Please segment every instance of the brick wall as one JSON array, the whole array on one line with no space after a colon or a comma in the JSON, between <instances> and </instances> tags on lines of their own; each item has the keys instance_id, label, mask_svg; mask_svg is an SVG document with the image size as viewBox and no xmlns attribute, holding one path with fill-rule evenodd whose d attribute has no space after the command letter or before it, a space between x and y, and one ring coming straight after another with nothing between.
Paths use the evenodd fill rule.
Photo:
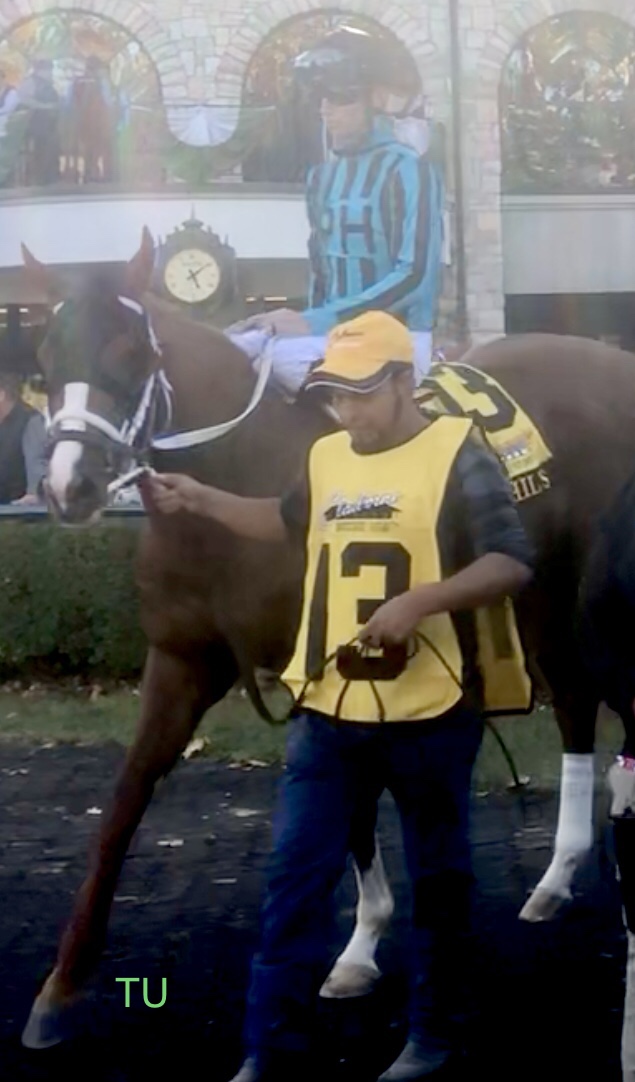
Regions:
<instances>
[{"instance_id":1,"label":"brick wall","mask_svg":"<svg viewBox=\"0 0 635 1082\"><path fill-rule=\"evenodd\" d=\"M447 0L344 0L340 3L318 3L314 0L81 0L75 5L65 0L50 6L42 0L0 0L0 31L51 6L91 11L113 19L134 34L156 62L166 99L234 102L239 100L246 69L263 38L284 21L320 7L365 14L386 25L408 47L419 64L426 94L433 104L436 117L450 126L451 108L450 38ZM503 332L503 264L500 201L501 164L498 101L501 70L513 46L525 32L555 14L573 10L594 10L612 14L635 26L635 4L627 0L461 0L460 27L463 73L463 144L467 265L467 296L470 327L474 340L485 340ZM453 271L446 275L446 292L441 311L444 333L451 333L455 283Z\"/></svg>"}]
</instances>

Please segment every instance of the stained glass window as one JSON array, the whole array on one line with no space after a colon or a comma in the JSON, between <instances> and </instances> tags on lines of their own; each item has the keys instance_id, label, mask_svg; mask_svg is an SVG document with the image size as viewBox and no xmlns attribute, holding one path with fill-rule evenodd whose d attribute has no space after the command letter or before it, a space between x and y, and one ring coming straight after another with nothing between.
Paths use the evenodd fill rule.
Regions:
<instances>
[{"instance_id":1,"label":"stained glass window","mask_svg":"<svg viewBox=\"0 0 635 1082\"><path fill-rule=\"evenodd\" d=\"M549 20L526 35L511 54L505 68L500 91L504 190L511 194L533 194L635 191L635 30L617 18L599 13L571 12Z\"/></svg>"},{"instance_id":2,"label":"stained glass window","mask_svg":"<svg viewBox=\"0 0 635 1082\"><path fill-rule=\"evenodd\" d=\"M15 25L0 42L0 69L4 74L4 85L18 90L21 100L29 102L39 99L49 107L40 113L32 108L16 110L12 125L7 125L0 158L0 172L11 170L14 183L48 183L58 180L100 180L143 179L144 155L150 155L164 128L159 79L150 57L124 27L109 19L79 11L51 10ZM40 172L47 138L50 155L59 159L56 177L49 160L51 176L48 181L31 174ZM30 130L36 158L28 147Z\"/></svg>"}]
</instances>

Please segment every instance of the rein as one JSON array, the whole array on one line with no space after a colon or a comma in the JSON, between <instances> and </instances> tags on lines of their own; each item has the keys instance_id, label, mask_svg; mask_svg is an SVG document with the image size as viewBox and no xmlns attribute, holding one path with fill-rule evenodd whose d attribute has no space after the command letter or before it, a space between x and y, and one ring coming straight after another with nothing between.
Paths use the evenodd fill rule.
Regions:
<instances>
[{"instance_id":1,"label":"rein","mask_svg":"<svg viewBox=\"0 0 635 1082\"><path fill-rule=\"evenodd\" d=\"M209 443L221 438L237 428L242 422L256 410L262 401L272 368L272 357L268 351L264 356L250 402L242 413L230 420L222 422L200 429L156 438L152 440L151 445L154 450L165 451L183 450Z\"/></svg>"}]
</instances>

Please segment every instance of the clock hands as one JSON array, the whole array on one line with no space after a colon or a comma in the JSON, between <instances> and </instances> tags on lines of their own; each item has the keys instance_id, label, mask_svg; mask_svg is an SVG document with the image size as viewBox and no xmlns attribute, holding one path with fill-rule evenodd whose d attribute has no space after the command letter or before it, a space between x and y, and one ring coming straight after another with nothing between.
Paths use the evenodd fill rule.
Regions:
<instances>
[{"instance_id":1,"label":"clock hands","mask_svg":"<svg viewBox=\"0 0 635 1082\"><path fill-rule=\"evenodd\" d=\"M186 251L178 252L168 261L164 276L166 289L183 304L199 305L216 293L220 283L221 273L214 260L201 251Z\"/></svg>"},{"instance_id":2,"label":"clock hands","mask_svg":"<svg viewBox=\"0 0 635 1082\"><path fill-rule=\"evenodd\" d=\"M199 276L202 272L204 268L200 267L198 271L194 271L190 269L188 273L188 278L195 282L198 289L201 289L200 284L198 281Z\"/></svg>"}]
</instances>

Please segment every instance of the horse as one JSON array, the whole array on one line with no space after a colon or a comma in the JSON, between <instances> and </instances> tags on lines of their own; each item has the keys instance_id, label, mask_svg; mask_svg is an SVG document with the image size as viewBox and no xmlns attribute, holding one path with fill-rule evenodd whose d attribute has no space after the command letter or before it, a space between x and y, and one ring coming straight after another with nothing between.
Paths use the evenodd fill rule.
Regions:
<instances>
[{"instance_id":1,"label":"horse","mask_svg":"<svg viewBox=\"0 0 635 1082\"><path fill-rule=\"evenodd\" d=\"M294 482L315 439L333 429L333 419L301 398L293 405L255 374L247 357L223 334L172 309L149 294L155 254L153 238L145 228L140 249L124 268L102 269L87 275L79 287L69 290L23 246L24 271L54 303L39 357L49 390L51 448L46 487L51 512L64 523L95 522L107 503L109 486L123 470L148 457L160 471L188 473L198 480L251 498L275 498ZM113 897L125 854L159 781L174 767L207 709L223 698L241 675L255 696L253 674L258 667L281 673L292 652L300 612L304 555L292 540L268 545L236 539L217 524L186 515L163 517L150 514L143 527L137 561L142 626L148 641L137 729L91 852L87 876L78 893L51 972L37 996L21 1040L29 1048L46 1048L73 1034L74 1005L97 966L105 941ZM527 335L473 347L466 357L475 370L492 375L535 421L554 455L550 483L537 497L518 503L523 522L539 554L534 582L517 603L517 615L530 670L552 697L566 752L592 759L598 696L580 665L572 629L579 578L595 522L635 460L635 358L612 347L582 339ZM374 837L375 809L362 813L350 843L360 890L355 932L324 985L322 994L343 997L367 993L378 974L373 954L394 906ZM550 876L529 899L526 920L553 916L568 894L573 874L591 845L591 807L577 834L556 855ZM171 430L184 436L151 439L160 423L161 371L172 386Z\"/></svg>"}]
</instances>

